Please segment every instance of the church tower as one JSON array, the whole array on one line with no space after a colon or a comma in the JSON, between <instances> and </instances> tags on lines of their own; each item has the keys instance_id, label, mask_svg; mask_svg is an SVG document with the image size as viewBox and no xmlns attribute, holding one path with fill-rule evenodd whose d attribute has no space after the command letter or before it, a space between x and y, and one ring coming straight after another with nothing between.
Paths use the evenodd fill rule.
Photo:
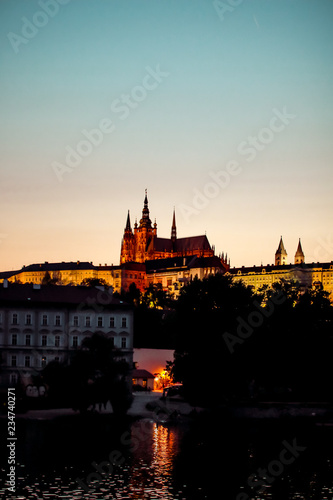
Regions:
<instances>
[{"instance_id":1,"label":"church tower","mask_svg":"<svg viewBox=\"0 0 333 500\"><path fill-rule=\"evenodd\" d=\"M279 246L275 254L275 264L276 266L280 265L284 265L287 264L287 253L284 246L282 238L282 235L281 237L279 245Z\"/></svg>"},{"instance_id":2,"label":"church tower","mask_svg":"<svg viewBox=\"0 0 333 500\"><path fill-rule=\"evenodd\" d=\"M130 217L130 212L128 211L126 226L124 231L124 235L122 240L121 251L120 262L121 264L127 262L134 261L135 255L135 239L131 228Z\"/></svg>"},{"instance_id":3,"label":"church tower","mask_svg":"<svg viewBox=\"0 0 333 500\"><path fill-rule=\"evenodd\" d=\"M295 264L300 264L304 263L305 259L305 257L302 248L300 238L299 241L296 253L295 254Z\"/></svg>"}]
</instances>

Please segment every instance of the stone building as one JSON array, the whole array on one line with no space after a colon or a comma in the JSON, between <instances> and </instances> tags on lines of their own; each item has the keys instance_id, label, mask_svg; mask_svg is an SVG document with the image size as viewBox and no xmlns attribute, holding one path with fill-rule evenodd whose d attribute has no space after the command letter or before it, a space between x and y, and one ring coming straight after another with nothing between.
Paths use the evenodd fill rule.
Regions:
<instances>
[{"instance_id":1,"label":"stone building","mask_svg":"<svg viewBox=\"0 0 333 500\"><path fill-rule=\"evenodd\" d=\"M177 297L182 287L195 278L201 279L220 273L225 273L228 268L217 256L207 257L187 256L185 257L176 257L165 259L159 259L146 261L146 271L147 287L151 284L160 284L164 290Z\"/></svg>"},{"instance_id":2,"label":"stone building","mask_svg":"<svg viewBox=\"0 0 333 500\"><path fill-rule=\"evenodd\" d=\"M2 359L1 370L1 385L14 385L20 376L28 382L33 374L37 374L51 361L68 362L72 352L81 346L83 339L97 333L103 334L112 339L118 357L125 360L132 368L133 362L133 311L130 306L116 299L109 293L97 288L32 285L9 284L6 279L0 287L0 346Z\"/></svg>"},{"instance_id":3,"label":"stone building","mask_svg":"<svg viewBox=\"0 0 333 500\"><path fill-rule=\"evenodd\" d=\"M302 289L305 290L310 288L321 287L330 294L330 299L333 303L333 262L321 263L305 263L305 258L300 239L294 257L294 262L287 264L287 257L288 255L281 236L279 245L275 255L275 265L258 266L233 268L226 272L238 280L242 280L245 285L252 287L254 291L258 291L264 285L271 287L274 282L278 282L280 279L295 280L299 282Z\"/></svg>"},{"instance_id":4,"label":"stone building","mask_svg":"<svg viewBox=\"0 0 333 500\"><path fill-rule=\"evenodd\" d=\"M135 222L133 231L131 227L130 216L128 211L127 219L121 246L120 265L129 262L136 262L143 263L148 260L162 259L174 257L192 256L205 257L213 257L215 249L210 244L206 235L181 238L177 238L177 233L175 211L173 213L173 217L170 238L162 238L157 236L157 226L156 219L153 225L149 215L147 192L145 193L144 205L139 225Z\"/></svg>"}]
</instances>

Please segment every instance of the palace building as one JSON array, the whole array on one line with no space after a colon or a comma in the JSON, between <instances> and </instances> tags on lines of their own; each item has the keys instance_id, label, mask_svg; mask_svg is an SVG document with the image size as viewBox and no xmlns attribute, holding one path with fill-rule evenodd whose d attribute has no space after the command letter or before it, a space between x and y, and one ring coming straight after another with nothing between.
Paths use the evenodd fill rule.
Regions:
<instances>
[{"instance_id":1,"label":"palace building","mask_svg":"<svg viewBox=\"0 0 333 500\"><path fill-rule=\"evenodd\" d=\"M278 248L275 254L275 265L258 266L233 268L226 272L236 280L241 280L246 285L251 287L255 292L265 285L271 287L273 283L278 282L282 279L289 280L294 280L299 282L301 289L322 288L329 293L331 302L333 302L333 262L321 263L305 263L305 258L300 239L294 257L294 263L287 263L287 259L288 255L281 236Z\"/></svg>"}]
</instances>

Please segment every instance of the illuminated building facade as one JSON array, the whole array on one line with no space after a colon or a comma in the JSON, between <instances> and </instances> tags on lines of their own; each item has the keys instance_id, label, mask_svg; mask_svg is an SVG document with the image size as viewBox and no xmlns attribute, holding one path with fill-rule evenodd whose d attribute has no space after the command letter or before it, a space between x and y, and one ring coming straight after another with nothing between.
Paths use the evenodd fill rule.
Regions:
<instances>
[{"instance_id":1,"label":"illuminated building facade","mask_svg":"<svg viewBox=\"0 0 333 500\"><path fill-rule=\"evenodd\" d=\"M217 256L209 257L185 256L187 257L176 257L164 259L157 259L146 262L146 276L147 286L159 284L167 291L175 297L179 295L180 289L195 278L201 279L206 278L211 275L220 274L224 274L228 268L226 264L222 262Z\"/></svg>"},{"instance_id":2,"label":"illuminated building facade","mask_svg":"<svg viewBox=\"0 0 333 500\"><path fill-rule=\"evenodd\" d=\"M233 268L226 273L232 276L237 280L242 280L245 285L252 287L254 291L257 291L264 285L271 287L274 282L278 282L280 279L295 280L299 282L302 289L321 287L330 294L330 299L333 303L333 262L323 263L305 263L305 259L300 240L294 258L294 263L287 264L287 253L281 236L279 245L275 255L275 265L258 266Z\"/></svg>"},{"instance_id":3,"label":"illuminated building facade","mask_svg":"<svg viewBox=\"0 0 333 500\"><path fill-rule=\"evenodd\" d=\"M121 246L120 265L129 262L136 262L143 263L148 260L163 259L173 257L191 256L206 257L214 257L214 247L211 247L206 235L182 238L177 238L177 232L175 214L174 210L170 238L161 238L157 236L157 225L156 221L152 224L149 214L147 192L145 193L144 205L139 225L135 222L133 231L131 227L130 216L128 211L127 219Z\"/></svg>"}]
</instances>

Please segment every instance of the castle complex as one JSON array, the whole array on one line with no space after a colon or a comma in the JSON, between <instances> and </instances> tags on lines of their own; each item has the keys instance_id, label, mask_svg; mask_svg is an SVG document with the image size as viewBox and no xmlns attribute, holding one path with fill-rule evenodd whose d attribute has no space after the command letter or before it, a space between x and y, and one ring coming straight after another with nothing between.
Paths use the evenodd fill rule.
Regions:
<instances>
[{"instance_id":1,"label":"castle complex","mask_svg":"<svg viewBox=\"0 0 333 500\"><path fill-rule=\"evenodd\" d=\"M152 224L149 213L147 192L146 190L142 214L139 225L136 221L132 230L129 211L121 244L120 265L102 265L96 266L91 262L70 262L34 264L24 267L20 270L0 273L0 283L5 279L12 282L40 284L45 282L45 275L63 285L79 285L85 280L94 279L103 280L116 291L127 290L133 282L140 291L152 284L160 284L163 289L176 296L184 285L195 277L202 278L219 273L232 275L235 280L241 280L256 291L264 285L270 286L281 279L293 279L299 281L303 288L321 287L329 293L333 302L333 262L323 263L306 263L300 239L296 250L293 263L287 263L288 255L281 237L275 256L275 261L273 265L230 268L230 261L224 253L216 257L214 246L211 246L206 235L177 238L176 215L174 209L172 221L170 238L157 237L157 223Z\"/></svg>"}]
</instances>

